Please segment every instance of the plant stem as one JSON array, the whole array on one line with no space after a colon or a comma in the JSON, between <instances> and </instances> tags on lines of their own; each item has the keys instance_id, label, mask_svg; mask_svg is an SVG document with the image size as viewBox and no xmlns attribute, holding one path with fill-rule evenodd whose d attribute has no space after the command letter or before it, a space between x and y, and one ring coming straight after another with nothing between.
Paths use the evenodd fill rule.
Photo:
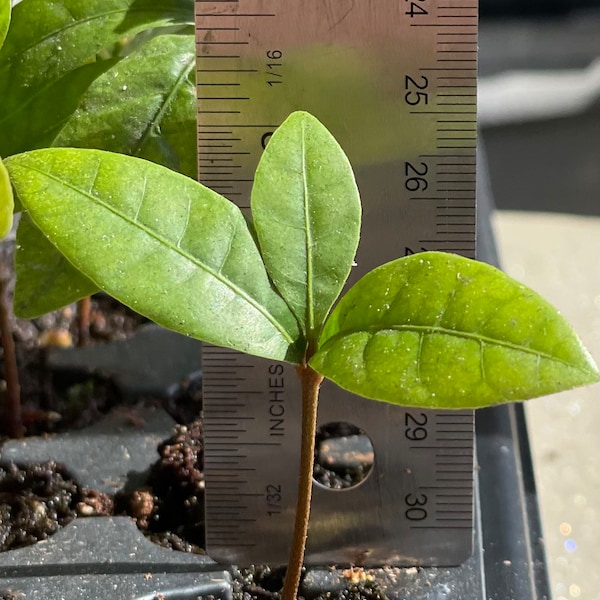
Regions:
<instances>
[{"instance_id":1,"label":"plant stem","mask_svg":"<svg viewBox=\"0 0 600 600\"><path fill-rule=\"evenodd\" d=\"M302 422L300 468L297 503L293 538L291 551L281 596L281 600L295 600L297 596L303 565L311 506L313 469L317 412L319 390L323 377L305 364L298 367L298 373L302 386Z\"/></svg>"},{"instance_id":2,"label":"plant stem","mask_svg":"<svg viewBox=\"0 0 600 600\"><path fill-rule=\"evenodd\" d=\"M5 409L6 417L6 433L13 438L21 438L24 434L24 430L22 416L19 379L14 341L12 334L10 303L7 292L5 279L0 272L0 329L3 351L4 376L6 384Z\"/></svg>"},{"instance_id":3,"label":"plant stem","mask_svg":"<svg viewBox=\"0 0 600 600\"><path fill-rule=\"evenodd\" d=\"M86 296L78 301L77 306L77 329L78 333L77 342L77 347L82 347L86 346L89 339L90 331L90 322L91 300L91 296Z\"/></svg>"}]
</instances>

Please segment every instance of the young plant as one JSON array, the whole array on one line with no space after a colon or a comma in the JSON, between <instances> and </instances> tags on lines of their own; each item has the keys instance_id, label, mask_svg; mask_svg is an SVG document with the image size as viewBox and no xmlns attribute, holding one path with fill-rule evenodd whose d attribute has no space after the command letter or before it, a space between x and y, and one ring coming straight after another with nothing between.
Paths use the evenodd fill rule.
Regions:
<instances>
[{"instance_id":1,"label":"young plant","mask_svg":"<svg viewBox=\"0 0 600 600\"><path fill-rule=\"evenodd\" d=\"M300 478L295 533L282 598L291 600L296 597L302 565L310 510L315 426L319 388L324 376L354 393L399 405L451 409L486 406L525 399L598 381L599 371L573 331L556 310L534 292L490 266L450 254L429 252L394 260L368 273L335 304L351 269L359 240L361 210L358 192L348 160L330 133L311 114L294 112L274 134L257 168L251 200L253 222L248 221L234 204L191 179L140 159L93 150L45 149L10 157L5 161L17 194L33 223L63 255L101 289L164 326L211 343L296 365L302 384L303 417Z\"/></svg>"}]
</instances>

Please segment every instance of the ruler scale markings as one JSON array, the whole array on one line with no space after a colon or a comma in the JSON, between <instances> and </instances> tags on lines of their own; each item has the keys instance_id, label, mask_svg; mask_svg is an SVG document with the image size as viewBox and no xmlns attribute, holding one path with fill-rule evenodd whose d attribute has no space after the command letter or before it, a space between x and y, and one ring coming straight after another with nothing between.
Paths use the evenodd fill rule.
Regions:
<instances>
[{"instance_id":1,"label":"ruler scale markings","mask_svg":"<svg viewBox=\"0 0 600 600\"><path fill-rule=\"evenodd\" d=\"M440 467L436 469L436 473L459 473L463 474L465 473L465 469L448 469ZM473 474L473 470L472 468L468 469L472 479Z\"/></svg>"},{"instance_id":2,"label":"ruler scale markings","mask_svg":"<svg viewBox=\"0 0 600 600\"><path fill-rule=\"evenodd\" d=\"M410 223L409 231L395 232L396 247L378 257L377 264L401 254L404 247L439 249L474 256L474 180L476 115L468 98L475 98L477 6L445 1L427 0L425 14L408 15L406 7L387 0L370 7L355 6L347 15L339 7L308 0L298 12L292 4L280 4L272 0L237 0L235 13L220 13L227 2L196 2L199 115L198 134L200 180L234 199L243 210L247 207L252 177L264 140L290 111L300 107L311 111L336 133L335 119L311 109L311 102L326 91L291 80L299 73L326 65L327 55L294 71L292 61L314 43L356 45L357 55L362 55L361 36L371 36L367 45L384 67L389 56L388 41L400 57L404 49L419 48L405 67L407 75L422 73L429 81L427 111L401 103L392 113L402 112L406 123L418 125L421 132L433 126L431 144L420 147L415 155L396 158L414 165L426 164L430 193L404 192L405 211L423 221ZM299 393L293 384L293 370L276 375L277 363L266 361L255 369L243 369L228 349L217 354L209 345L203 351L205 419L208 423L206 440L207 538L209 553L230 562L270 561L264 547L279 544L274 561L287 554L288 526L281 524L281 515L295 502L295 475L290 466L297 458L295 422L299 416L292 399ZM405 442L396 452L411 463L404 494L417 490L429 496L426 521L413 522L393 516L390 525L400 528L385 542L392 545L403 539L409 551L390 546L390 554L432 554L431 547L444 536L456 543L456 559L442 557L443 563L465 557L471 541L472 473L472 411L464 411L463 418L444 422L439 412L428 411L428 444ZM229 518L244 528L244 537L218 533L229 528L211 527L211 517L224 509L216 501L230 495L251 494L244 502L225 502L230 508L217 527ZM310 541L318 549L321 523L341 495L328 500L316 488ZM368 214L369 199L382 193L363 181L359 162L356 174ZM369 511L377 495L367 494L369 479L356 491L355 515L367 499ZM375 418L367 414L357 422L366 430L387 425L383 410ZM362 244L376 244L385 237L366 220ZM285 399L285 419L276 422L268 412L273 400ZM334 401L329 402L327 389L321 403L321 419L335 419ZM277 50L277 73L268 78L267 51ZM280 486L283 498L280 505L268 507L268 489L276 494ZM376 469L393 468L382 463L386 450L379 452L376 444ZM398 431L404 430L404 410L395 408ZM361 141L338 138L352 158L352 145ZM403 189L404 181L391 179L390 190ZM368 119L370 115L350 114L345 119ZM463 516L464 522L453 519L441 522L442 516ZM220 489L218 496L208 494L211 483ZM350 562L345 555L331 556L333 561ZM352 91L335 104L339 111ZM249 376L246 384L230 372ZM379 136L394 129L385 123ZM240 469L231 470L232 461L239 461ZM394 498L403 498L402 490L395 489ZM265 529L273 533L268 541L264 537ZM254 470L242 479L249 464ZM344 542L333 541L334 546L343 548ZM252 423L252 427L242 428L239 423ZM379 510L390 511L390 506L382 505ZM380 546L380 539L366 543ZM221 111L208 113L218 104ZM225 382L235 376L234 386ZM307 61L317 56L309 51ZM384 11L373 19L373 11ZM451 481L438 479L440 473ZM294 105L297 96L303 104Z\"/></svg>"},{"instance_id":3,"label":"ruler scale markings","mask_svg":"<svg viewBox=\"0 0 600 600\"><path fill-rule=\"evenodd\" d=\"M469 159L470 155L460 154L451 154L450 153L446 154L447 157L456 158L465 157ZM427 158L428 157L437 157L437 155L432 155L424 154L420 156ZM469 163L469 166L474 165L474 163Z\"/></svg>"},{"instance_id":4,"label":"ruler scale markings","mask_svg":"<svg viewBox=\"0 0 600 600\"><path fill-rule=\"evenodd\" d=\"M470 517L465 519L436 519L435 525L428 526L426 525L412 525L410 529L446 529L451 530L466 529L466 528L470 529L472 525L465 525L464 522L472 520Z\"/></svg>"},{"instance_id":5,"label":"ruler scale markings","mask_svg":"<svg viewBox=\"0 0 600 600\"><path fill-rule=\"evenodd\" d=\"M260 395L264 392L260 391L256 391L246 390L244 392L245 395ZM232 392L225 391L212 389L210 394L231 394ZM234 397L236 399L238 398L238 394L236 393ZM228 398L221 398L219 400L225 400ZM246 406L246 404L242 404L239 406Z\"/></svg>"},{"instance_id":6,"label":"ruler scale markings","mask_svg":"<svg viewBox=\"0 0 600 600\"><path fill-rule=\"evenodd\" d=\"M236 473L240 471L249 472L254 472L257 470L256 468L248 467L233 469L229 469L222 466L212 468L212 467L205 466L205 471L208 472L212 471L221 472L230 472L232 471ZM233 501L236 499L232 498L230 499Z\"/></svg>"},{"instance_id":7,"label":"ruler scale markings","mask_svg":"<svg viewBox=\"0 0 600 600\"><path fill-rule=\"evenodd\" d=\"M439 446L425 445L411 445L410 448L412 450L417 450L415 449L424 450L435 450L439 449ZM463 446L454 446L455 449L472 450L472 446L470 445L467 445Z\"/></svg>"}]
</instances>

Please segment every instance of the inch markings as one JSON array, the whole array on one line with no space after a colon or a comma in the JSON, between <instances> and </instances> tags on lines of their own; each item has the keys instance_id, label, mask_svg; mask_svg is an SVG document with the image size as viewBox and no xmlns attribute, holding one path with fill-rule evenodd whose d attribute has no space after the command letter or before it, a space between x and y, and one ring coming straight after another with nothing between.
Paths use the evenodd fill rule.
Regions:
<instances>
[{"instance_id":1,"label":"inch markings","mask_svg":"<svg viewBox=\"0 0 600 600\"><path fill-rule=\"evenodd\" d=\"M243 212L248 213L254 170L275 129L292 110L311 111L332 131L354 164L364 209L361 244L351 278L398 256L426 250L452 251L471 257L475 255L475 212L477 43L477 7L473 0L381 0L376 3L324 3L319 0L288 3L271 0L196 0L196 32L198 117L197 137L199 181L234 201ZM473 412L449 413L438 411L409 411L363 400L326 384L321 397L319 416L322 424L346 419L349 414L365 432L376 432L373 472L355 492L330 493L315 485L307 563L356 563L356 546L369 548L364 564L411 564L396 557L413 557L421 564L458 564L468 557L472 542L473 460ZM282 563L288 556L296 494L298 449L300 436L300 392L293 366L240 355L231 351L205 346L203 351L207 546L212 557L231 564Z\"/></svg>"}]
</instances>

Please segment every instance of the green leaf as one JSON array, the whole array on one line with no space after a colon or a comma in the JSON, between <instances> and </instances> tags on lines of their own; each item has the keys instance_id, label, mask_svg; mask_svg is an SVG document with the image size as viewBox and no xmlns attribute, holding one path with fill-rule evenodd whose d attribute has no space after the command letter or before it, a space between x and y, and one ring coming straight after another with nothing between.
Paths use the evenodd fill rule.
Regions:
<instances>
[{"instance_id":1,"label":"green leaf","mask_svg":"<svg viewBox=\"0 0 600 600\"><path fill-rule=\"evenodd\" d=\"M95 62L85 65L70 72L44 89L42 94L34 94L24 102L23 106L12 115L13 120L0 124L3 129L3 135L0 139L0 148L8 155L31 149L50 146L59 131L78 106L80 97L94 80L107 69L117 61L113 59ZM48 106L53 106L50 112Z\"/></svg>"},{"instance_id":2,"label":"green leaf","mask_svg":"<svg viewBox=\"0 0 600 600\"><path fill-rule=\"evenodd\" d=\"M361 212L359 195L349 161L336 141L323 125L308 113L296 112L289 116L273 135L261 159L255 177L251 201L252 214L263 258L273 282L298 319L309 340L317 335L332 305L337 298L349 274L359 241Z\"/></svg>"},{"instance_id":3,"label":"green leaf","mask_svg":"<svg viewBox=\"0 0 600 600\"><path fill-rule=\"evenodd\" d=\"M272 288L253 236L240 210L222 197L192 180L163 167L140 159L94 150L52 148L30 152L10 158L6 164L21 201L34 222L74 266L111 295L161 325L211 343L278 360L299 361L301 341L294 316L281 298Z\"/></svg>"},{"instance_id":4,"label":"green leaf","mask_svg":"<svg viewBox=\"0 0 600 600\"><path fill-rule=\"evenodd\" d=\"M9 28L11 15L11 0L0 0L0 48L1 48L5 39L7 32Z\"/></svg>"},{"instance_id":5,"label":"green leaf","mask_svg":"<svg viewBox=\"0 0 600 600\"><path fill-rule=\"evenodd\" d=\"M0 154L8 155L45 144L51 123L57 123L52 113L58 108L62 111L59 120L61 127L65 119L63 102L74 109L85 88L83 84L73 87L56 103L57 86L74 71L95 62L97 53L108 46L146 29L190 22L193 18L193 0L186 0L24 0L13 9L11 25L3 47L0 51L0 129L3 133L0 143ZM42 106L46 106L46 123L37 114L34 120L30 114L34 106Z\"/></svg>"},{"instance_id":6,"label":"green leaf","mask_svg":"<svg viewBox=\"0 0 600 600\"><path fill-rule=\"evenodd\" d=\"M370 398L408 406L452 408L481 407L508 401L522 400L598 381L599 374L596 366L569 325L560 314L539 295L491 266L454 255L428 252L393 261L376 269L365 276L341 299L325 326L318 351L309 363L314 369L350 391Z\"/></svg>"},{"instance_id":7,"label":"green leaf","mask_svg":"<svg viewBox=\"0 0 600 600\"><path fill-rule=\"evenodd\" d=\"M73 266L47 239L32 222L28 213L24 212L21 216L18 226L15 260L16 279L13 306L14 314L21 318L30 319L55 310L98 291L98 287Z\"/></svg>"},{"instance_id":8,"label":"green leaf","mask_svg":"<svg viewBox=\"0 0 600 600\"><path fill-rule=\"evenodd\" d=\"M196 96L194 71L195 59L195 44L193 35L161 35L149 41L98 78L84 95L77 110L54 141L54 146L70 146L94 148L138 156L169 167L192 177L196 177Z\"/></svg>"},{"instance_id":9,"label":"green leaf","mask_svg":"<svg viewBox=\"0 0 600 600\"><path fill-rule=\"evenodd\" d=\"M8 173L1 159L0 160L0 240L6 236L10 232L12 225L13 217L14 201L12 189Z\"/></svg>"}]
</instances>

